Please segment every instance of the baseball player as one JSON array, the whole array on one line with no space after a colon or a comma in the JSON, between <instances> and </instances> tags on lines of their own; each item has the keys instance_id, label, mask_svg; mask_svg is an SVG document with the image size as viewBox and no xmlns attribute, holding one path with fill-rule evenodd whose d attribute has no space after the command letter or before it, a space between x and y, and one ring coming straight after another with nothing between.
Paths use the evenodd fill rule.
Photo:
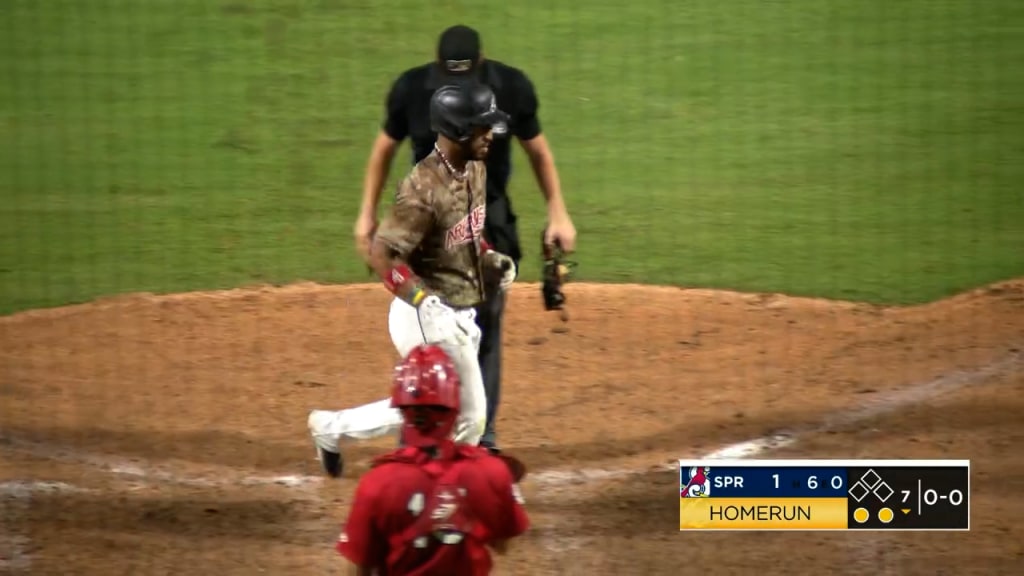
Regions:
<instances>
[{"instance_id":1,"label":"baseball player","mask_svg":"<svg viewBox=\"0 0 1024 576\"><path fill-rule=\"evenodd\" d=\"M431 123L438 135L433 151L414 166L400 184L391 212L377 231L368 261L395 297L389 309L389 331L393 344L402 358L420 344L439 344L452 359L462 384L461 411L456 441L475 445L480 441L486 421L486 399L481 371L477 358L482 333L475 321L476 307L485 299L485 281L503 291L516 279L517 267L511 258L494 250L482 237L486 210L485 186L486 170L484 162L495 133L504 134L508 116L497 108L494 92L483 83L465 83L438 88L430 102ZM401 426L401 415L385 400L342 411L312 410L307 423L326 473L337 478L342 473L343 463L337 443L341 437L364 439L388 434Z\"/></svg>"},{"instance_id":2,"label":"baseball player","mask_svg":"<svg viewBox=\"0 0 1024 576\"><path fill-rule=\"evenodd\" d=\"M505 553L508 541L524 532L530 524L512 470L498 457L481 447L454 444L451 437L460 405L459 375L441 347L421 345L413 348L395 370L390 404L400 411L405 447L375 460L372 469L359 481L350 512L336 545L336 550L356 566L359 574L432 575L489 575L493 562L488 547L499 553Z\"/></svg>"}]
</instances>

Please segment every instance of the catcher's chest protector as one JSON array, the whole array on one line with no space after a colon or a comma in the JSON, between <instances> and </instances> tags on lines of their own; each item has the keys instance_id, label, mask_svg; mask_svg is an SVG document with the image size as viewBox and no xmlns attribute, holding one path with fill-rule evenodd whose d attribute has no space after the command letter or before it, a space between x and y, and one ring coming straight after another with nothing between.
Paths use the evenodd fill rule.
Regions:
<instances>
[{"instance_id":1,"label":"catcher's chest protector","mask_svg":"<svg viewBox=\"0 0 1024 576\"><path fill-rule=\"evenodd\" d=\"M484 526L474 518L466 497L466 488L458 481L465 462L471 461L462 454L457 452L454 460L432 460L426 453L413 449L400 451L389 461L414 466L431 479L432 488L425 493L416 493L411 496L408 510L416 519L404 531L394 536L390 542L392 550L429 548L436 543L443 545L459 545L467 536L481 540L485 537Z\"/></svg>"}]
</instances>

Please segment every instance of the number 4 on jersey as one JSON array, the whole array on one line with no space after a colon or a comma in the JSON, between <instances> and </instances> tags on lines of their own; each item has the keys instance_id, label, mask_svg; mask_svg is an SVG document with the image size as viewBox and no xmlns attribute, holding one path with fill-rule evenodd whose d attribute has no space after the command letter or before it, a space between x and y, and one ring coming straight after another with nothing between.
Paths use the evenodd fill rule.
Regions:
<instances>
[{"instance_id":1,"label":"number 4 on jersey","mask_svg":"<svg viewBox=\"0 0 1024 576\"><path fill-rule=\"evenodd\" d=\"M413 546L417 548L426 548L429 543L429 537L433 536L444 544L458 544L473 527L473 522L464 506L465 489L456 486L443 485L436 487L428 500L422 492L413 493L407 505L408 511L417 519L409 529L414 530Z\"/></svg>"}]
</instances>

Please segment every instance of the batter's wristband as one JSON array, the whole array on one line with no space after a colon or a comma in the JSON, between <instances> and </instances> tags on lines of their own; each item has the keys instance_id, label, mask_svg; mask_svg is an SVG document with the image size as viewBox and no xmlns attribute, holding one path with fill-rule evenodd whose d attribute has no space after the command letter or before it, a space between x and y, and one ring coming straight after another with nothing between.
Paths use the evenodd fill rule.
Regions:
<instances>
[{"instance_id":1,"label":"batter's wristband","mask_svg":"<svg viewBox=\"0 0 1024 576\"><path fill-rule=\"evenodd\" d=\"M414 307L418 307L427 294L421 287L417 285L410 296L410 302Z\"/></svg>"},{"instance_id":2,"label":"batter's wristband","mask_svg":"<svg viewBox=\"0 0 1024 576\"><path fill-rule=\"evenodd\" d=\"M386 286L394 295L398 296L416 308L428 295L419 278L409 269L407 265L401 264L389 270L382 278ZM412 284L412 287L404 297L399 294L405 284Z\"/></svg>"},{"instance_id":3,"label":"batter's wristband","mask_svg":"<svg viewBox=\"0 0 1024 576\"><path fill-rule=\"evenodd\" d=\"M485 239L481 237L480 242L480 248L479 250L480 254L485 254L494 249L492 245Z\"/></svg>"},{"instance_id":4,"label":"batter's wristband","mask_svg":"<svg viewBox=\"0 0 1024 576\"><path fill-rule=\"evenodd\" d=\"M410 281L417 280L417 278L407 265L401 264L390 269L383 275L382 279L388 290L397 295L403 285Z\"/></svg>"}]
</instances>

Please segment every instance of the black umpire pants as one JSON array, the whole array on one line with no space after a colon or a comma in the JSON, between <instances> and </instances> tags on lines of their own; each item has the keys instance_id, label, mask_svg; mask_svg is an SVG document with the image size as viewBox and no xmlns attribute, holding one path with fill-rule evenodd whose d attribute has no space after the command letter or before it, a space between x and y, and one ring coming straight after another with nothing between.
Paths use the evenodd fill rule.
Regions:
<instances>
[{"instance_id":1,"label":"black umpire pants","mask_svg":"<svg viewBox=\"0 0 1024 576\"><path fill-rule=\"evenodd\" d=\"M506 292L495 290L477 309L476 322L482 332L478 357L483 379L486 397L486 410L487 420L484 434L481 439L481 444L496 446L495 422L500 402L501 382L501 370L502 318L506 301Z\"/></svg>"}]
</instances>

